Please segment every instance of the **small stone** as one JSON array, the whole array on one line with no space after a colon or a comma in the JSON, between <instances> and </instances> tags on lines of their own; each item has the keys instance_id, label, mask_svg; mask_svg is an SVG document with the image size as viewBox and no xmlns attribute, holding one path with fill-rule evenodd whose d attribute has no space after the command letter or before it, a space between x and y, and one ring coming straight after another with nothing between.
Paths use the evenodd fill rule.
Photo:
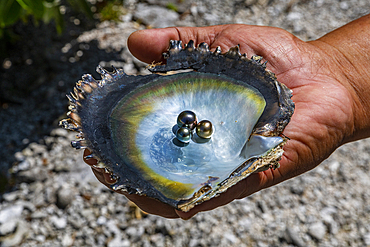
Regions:
<instances>
[{"instance_id":1,"label":"small stone","mask_svg":"<svg viewBox=\"0 0 370 247\"><path fill-rule=\"evenodd\" d=\"M65 161L61 162L56 161L55 163L54 161L54 167L53 171L57 173L64 172L69 172L71 169L70 163L69 165L68 162Z\"/></svg>"},{"instance_id":2,"label":"small stone","mask_svg":"<svg viewBox=\"0 0 370 247\"><path fill-rule=\"evenodd\" d=\"M24 160L18 164L13 166L12 168L12 172L15 173L21 171L30 169L31 163L30 165L29 159L26 159Z\"/></svg>"},{"instance_id":3,"label":"small stone","mask_svg":"<svg viewBox=\"0 0 370 247\"><path fill-rule=\"evenodd\" d=\"M334 161L330 163L329 166L330 171L335 172L337 172L341 165L340 162L336 161Z\"/></svg>"},{"instance_id":4,"label":"small stone","mask_svg":"<svg viewBox=\"0 0 370 247\"><path fill-rule=\"evenodd\" d=\"M50 222L58 229L64 229L67 225L67 220L64 218L60 218L56 216L51 216L50 218Z\"/></svg>"},{"instance_id":5,"label":"small stone","mask_svg":"<svg viewBox=\"0 0 370 247\"><path fill-rule=\"evenodd\" d=\"M97 224L100 225L105 225L107 221L106 217L102 216L100 216L97 220Z\"/></svg>"},{"instance_id":6,"label":"small stone","mask_svg":"<svg viewBox=\"0 0 370 247\"><path fill-rule=\"evenodd\" d=\"M302 14L297 12L291 12L287 15L286 19L287 17L287 20L292 21L296 21L301 19L302 18Z\"/></svg>"},{"instance_id":7,"label":"small stone","mask_svg":"<svg viewBox=\"0 0 370 247\"><path fill-rule=\"evenodd\" d=\"M67 233L63 236L62 241L62 246L67 246L65 247L69 246L72 246L73 242L73 240L72 236L68 233Z\"/></svg>"},{"instance_id":8,"label":"small stone","mask_svg":"<svg viewBox=\"0 0 370 247\"><path fill-rule=\"evenodd\" d=\"M45 200L43 191L44 187L42 182L35 182L37 183L32 183L30 187L31 187L32 191L34 192L32 197L31 198L31 202L37 207L41 207L45 205Z\"/></svg>"},{"instance_id":9,"label":"small stone","mask_svg":"<svg viewBox=\"0 0 370 247\"><path fill-rule=\"evenodd\" d=\"M234 245L240 241L238 239L232 232L228 231L224 233L223 237L229 241L230 243Z\"/></svg>"},{"instance_id":10,"label":"small stone","mask_svg":"<svg viewBox=\"0 0 370 247\"><path fill-rule=\"evenodd\" d=\"M189 243L189 247L193 247L201 245L200 244L200 243L198 239L191 239Z\"/></svg>"},{"instance_id":11,"label":"small stone","mask_svg":"<svg viewBox=\"0 0 370 247\"><path fill-rule=\"evenodd\" d=\"M126 247L131 246L131 242L128 240L123 240L120 238L116 237L110 241L109 242L107 246L110 247L118 247L116 246Z\"/></svg>"},{"instance_id":12,"label":"small stone","mask_svg":"<svg viewBox=\"0 0 370 247\"><path fill-rule=\"evenodd\" d=\"M253 225L253 223L249 218L245 217L246 218L243 218L239 220L238 221L239 226L244 229L241 230L245 231L249 230Z\"/></svg>"},{"instance_id":13,"label":"small stone","mask_svg":"<svg viewBox=\"0 0 370 247\"><path fill-rule=\"evenodd\" d=\"M41 154L45 152L46 152L46 146L36 143L31 143L30 145L29 143L29 148L31 148L35 154Z\"/></svg>"},{"instance_id":14,"label":"small stone","mask_svg":"<svg viewBox=\"0 0 370 247\"><path fill-rule=\"evenodd\" d=\"M130 236L133 241L135 241L139 239L140 239L140 238L144 231L144 228L140 227L139 228L135 227L128 227L125 232Z\"/></svg>"},{"instance_id":15,"label":"small stone","mask_svg":"<svg viewBox=\"0 0 370 247\"><path fill-rule=\"evenodd\" d=\"M47 214L43 211L39 210L37 211L36 211L31 214L31 218L34 219L39 219L47 217Z\"/></svg>"},{"instance_id":16,"label":"small stone","mask_svg":"<svg viewBox=\"0 0 370 247\"><path fill-rule=\"evenodd\" d=\"M326 227L322 222L319 222L311 224L308 230L309 235L316 239L317 240L322 240L326 233Z\"/></svg>"},{"instance_id":17,"label":"small stone","mask_svg":"<svg viewBox=\"0 0 370 247\"><path fill-rule=\"evenodd\" d=\"M87 221L91 221L96 220L96 218L92 209L84 209L80 212L81 214Z\"/></svg>"},{"instance_id":18,"label":"small stone","mask_svg":"<svg viewBox=\"0 0 370 247\"><path fill-rule=\"evenodd\" d=\"M0 213L0 224L3 224L13 219L19 218L20 217L23 210L23 206L21 205L15 205L11 206L1 210Z\"/></svg>"},{"instance_id":19,"label":"small stone","mask_svg":"<svg viewBox=\"0 0 370 247\"><path fill-rule=\"evenodd\" d=\"M163 234L158 233L150 236L150 241L153 243L155 243L155 246L165 246L165 238Z\"/></svg>"},{"instance_id":20,"label":"small stone","mask_svg":"<svg viewBox=\"0 0 370 247\"><path fill-rule=\"evenodd\" d=\"M56 136L67 137L68 135L68 131L64 129L60 128L55 128L57 129L53 129L50 134L52 136Z\"/></svg>"},{"instance_id":21,"label":"small stone","mask_svg":"<svg viewBox=\"0 0 370 247\"><path fill-rule=\"evenodd\" d=\"M22 154L27 157L33 156L34 152L33 154L33 151L28 147L22 150Z\"/></svg>"},{"instance_id":22,"label":"small stone","mask_svg":"<svg viewBox=\"0 0 370 247\"><path fill-rule=\"evenodd\" d=\"M25 158L25 156L21 153L23 152L16 152L14 155L15 159L19 162L23 161Z\"/></svg>"},{"instance_id":23,"label":"small stone","mask_svg":"<svg viewBox=\"0 0 370 247\"><path fill-rule=\"evenodd\" d=\"M57 199L56 198L56 188L53 187L53 186L49 186L45 188L45 199L48 203L53 204L55 204Z\"/></svg>"},{"instance_id":24,"label":"small stone","mask_svg":"<svg viewBox=\"0 0 370 247\"><path fill-rule=\"evenodd\" d=\"M364 241L366 246L370 246L370 232L366 234L363 236Z\"/></svg>"},{"instance_id":25,"label":"small stone","mask_svg":"<svg viewBox=\"0 0 370 247\"><path fill-rule=\"evenodd\" d=\"M135 18L140 20L143 24L149 25L156 28L162 28L166 27L173 26L177 20L179 20L180 15L174 11L161 7L155 6L151 6L144 4L139 3L134 14Z\"/></svg>"},{"instance_id":26,"label":"small stone","mask_svg":"<svg viewBox=\"0 0 370 247\"><path fill-rule=\"evenodd\" d=\"M10 234L14 232L16 229L18 222L17 220L9 220L11 221L7 221L7 222L0 225L0 236L5 236Z\"/></svg>"},{"instance_id":27,"label":"small stone","mask_svg":"<svg viewBox=\"0 0 370 247\"><path fill-rule=\"evenodd\" d=\"M48 175L46 170L41 168L42 167L33 167L32 169L19 172L16 178L20 180L20 182L32 183L36 181L44 181L47 179Z\"/></svg>"},{"instance_id":28,"label":"small stone","mask_svg":"<svg viewBox=\"0 0 370 247\"><path fill-rule=\"evenodd\" d=\"M1 239L1 246L5 246L10 247L15 246L19 246L20 244L26 236L29 231L29 226L27 222L21 220L17 222L17 226L15 232L12 234Z\"/></svg>"},{"instance_id":29,"label":"small stone","mask_svg":"<svg viewBox=\"0 0 370 247\"><path fill-rule=\"evenodd\" d=\"M297 230L292 227L289 227L289 225L286 229L286 236L285 238L287 242L294 245L299 247L303 247L306 246L303 240L299 235Z\"/></svg>"},{"instance_id":30,"label":"small stone","mask_svg":"<svg viewBox=\"0 0 370 247\"><path fill-rule=\"evenodd\" d=\"M43 235L38 235L34 238L39 242L41 243L45 242L46 237Z\"/></svg>"},{"instance_id":31,"label":"small stone","mask_svg":"<svg viewBox=\"0 0 370 247\"><path fill-rule=\"evenodd\" d=\"M57 198L56 204L59 208L64 209L72 202L73 198L73 191L69 188L66 186L62 186L57 192L56 196Z\"/></svg>"},{"instance_id":32,"label":"small stone","mask_svg":"<svg viewBox=\"0 0 370 247\"><path fill-rule=\"evenodd\" d=\"M16 191L12 192L11 192L3 194L3 199L6 201L10 202L16 200L18 196L18 192Z\"/></svg>"},{"instance_id":33,"label":"small stone","mask_svg":"<svg viewBox=\"0 0 370 247\"><path fill-rule=\"evenodd\" d=\"M79 229L84 225L85 221L78 217L69 217L68 220L69 224L76 229Z\"/></svg>"},{"instance_id":34,"label":"small stone","mask_svg":"<svg viewBox=\"0 0 370 247\"><path fill-rule=\"evenodd\" d=\"M347 2L340 2L340 8L344 10L350 9L349 8L349 6Z\"/></svg>"},{"instance_id":35,"label":"small stone","mask_svg":"<svg viewBox=\"0 0 370 247\"><path fill-rule=\"evenodd\" d=\"M257 204L258 208L260 209L262 213L264 213L268 212L268 208L266 202L264 201L258 201Z\"/></svg>"},{"instance_id":36,"label":"small stone","mask_svg":"<svg viewBox=\"0 0 370 247\"><path fill-rule=\"evenodd\" d=\"M298 195L302 195L304 192L304 187L298 186L291 186L290 189L291 193Z\"/></svg>"}]
</instances>

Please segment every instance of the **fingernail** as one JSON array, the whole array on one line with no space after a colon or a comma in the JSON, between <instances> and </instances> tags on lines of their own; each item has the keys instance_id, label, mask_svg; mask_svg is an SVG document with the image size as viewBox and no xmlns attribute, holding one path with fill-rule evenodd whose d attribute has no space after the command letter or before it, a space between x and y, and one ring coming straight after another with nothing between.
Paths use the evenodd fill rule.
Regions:
<instances>
[{"instance_id":1,"label":"fingernail","mask_svg":"<svg viewBox=\"0 0 370 247\"><path fill-rule=\"evenodd\" d=\"M192 218L194 215L190 215L189 217L189 215L185 216L186 214L186 212L178 211L180 210L175 210L176 214L183 220L187 220L186 221Z\"/></svg>"}]
</instances>

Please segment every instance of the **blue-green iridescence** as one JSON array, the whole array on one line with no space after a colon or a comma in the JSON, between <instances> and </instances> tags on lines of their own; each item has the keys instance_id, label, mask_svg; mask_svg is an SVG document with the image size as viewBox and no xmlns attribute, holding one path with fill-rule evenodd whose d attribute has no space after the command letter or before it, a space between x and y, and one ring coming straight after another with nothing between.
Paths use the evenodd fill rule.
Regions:
<instances>
[{"instance_id":1,"label":"blue-green iridescence","mask_svg":"<svg viewBox=\"0 0 370 247\"><path fill-rule=\"evenodd\" d=\"M169 198L177 200L190 196L207 182L210 177L219 177L211 183L217 184L228 176L234 170L245 162L246 158L240 154L265 107L265 100L255 88L249 87L236 80L211 74L199 73L183 73L175 75L162 77L128 94L116 105L110 116L110 126L116 152L123 162L138 169L146 180L150 181L153 186ZM212 122L214 130L212 137L209 142L201 143L190 141L188 145L181 147L173 143L175 136L172 129L180 112L190 110L196 113L198 119L206 119Z\"/></svg>"},{"instance_id":2,"label":"blue-green iridescence","mask_svg":"<svg viewBox=\"0 0 370 247\"><path fill-rule=\"evenodd\" d=\"M195 113L187 110L180 113L177 119L177 124L179 128L184 127L184 126L190 128L188 129L193 130L197 124L197 118Z\"/></svg>"},{"instance_id":3,"label":"blue-green iridescence","mask_svg":"<svg viewBox=\"0 0 370 247\"><path fill-rule=\"evenodd\" d=\"M192 136L192 132L190 128L184 126L180 128L179 127L176 133L176 138L180 141L186 143L190 142Z\"/></svg>"}]
</instances>

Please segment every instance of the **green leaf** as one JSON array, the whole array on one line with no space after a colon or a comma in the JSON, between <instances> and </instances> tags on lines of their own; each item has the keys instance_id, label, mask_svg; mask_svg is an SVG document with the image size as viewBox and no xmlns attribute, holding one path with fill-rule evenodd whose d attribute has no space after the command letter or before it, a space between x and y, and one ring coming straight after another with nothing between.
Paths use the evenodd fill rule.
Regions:
<instances>
[{"instance_id":1,"label":"green leaf","mask_svg":"<svg viewBox=\"0 0 370 247\"><path fill-rule=\"evenodd\" d=\"M16 0L21 6L31 14L35 16L37 19L41 19L43 17L45 9L44 7L43 0Z\"/></svg>"},{"instance_id":2,"label":"green leaf","mask_svg":"<svg viewBox=\"0 0 370 247\"><path fill-rule=\"evenodd\" d=\"M19 19L22 9L18 2L14 0L1 0L0 3L0 28L4 28L13 24Z\"/></svg>"},{"instance_id":3,"label":"green leaf","mask_svg":"<svg viewBox=\"0 0 370 247\"><path fill-rule=\"evenodd\" d=\"M90 6L86 0L68 0L68 2L74 9L83 13L88 17L92 19L93 19L93 13L91 11Z\"/></svg>"},{"instance_id":4,"label":"green leaf","mask_svg":"<svg viewBox=\"0 0 370 247\"><path fill-rule=\"evenodd\" d=\"M54 2L55 3L51 3L45 4L46 8L45 7L45 12L43 17L43 21L48 24L51 20L55 20L56 27L58 34L61 34L64 29L64 22L62 14L61 14L59 9L59 5Z\"/></svg>"}]
</instances>

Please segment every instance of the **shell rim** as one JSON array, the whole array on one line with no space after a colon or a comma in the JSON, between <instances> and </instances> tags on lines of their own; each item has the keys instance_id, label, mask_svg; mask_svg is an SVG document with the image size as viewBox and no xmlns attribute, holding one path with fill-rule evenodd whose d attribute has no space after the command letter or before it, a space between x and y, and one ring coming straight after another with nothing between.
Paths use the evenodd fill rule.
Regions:
<instances>
[{"instance_id":1,"label":"shell rim","mask_svg":"<svg viewBox=\"0 0 370 247\"><path fill-rule=\"evenodd\" d=\"M175 207L176 208L186 212L195 206L216 196L222 193L232 186L256 171L266 170L271 168L275 169L279 167L278 162L282 156L284 144L287 142L288 138L282 135L282 131L289 122L294 110L294 104L291 99L292 93L285 85L278 82L274 74L266 69L266 62L262 62L262 57L258 56L254 56L249 60L245 54L241 55L238 46L232 48L227 52L221 55L221 49L217 48L215 52L210 52L207 44L202 43L196 48L191 40L183 50L181 41L171 41L168 52L163 54L167 61L167 65L150 65L149 70L155 73L159 73L165 71L171 71L190 68L196 71L200 71L205 70L202 64L207 63L207 59L217 57L221 57L224 59L232 59L241 63L245 62L253 64L256 70L260 69L270 77L275 85L277 91L283 91L283 99L279 106L285 110L284 121L276 123L274 127L269 126L257 127L253 134L257 134L267 136L281 136L284 141L263 157L250 159L237 169L226 179L215 189L211 190L204 186L189 199L185 201L179 201ZM113 67L113 72L109 72L98 65L97 71L101 76L102 80L96 80L89 74L83 76L81 80L77 82L73 93L67 96L70 102L68 118L61 121L60 124L63 128L79 132L77 137L81 140L72 141L72 147L77 149L84 148L90 148L89 141L85 140L82 126L81 119L78 114L77 108L81 106L81 102L95 89L104 87L104 85L114 83L125 76L124 71ZM199 55L191 65L185 63L176 67L179 59L183 59L184 53L189 53ZM118 176L112 173L109 168L102 163L98 152L94 152L84 158L96 158L99 162L98 167L103 167L113 176ZM138 190L134 191L124 187L124 185L110 186L114 190L120 190L141 195L146 194ZM174 206L172 203L168 205Z\"/></svg>"}]
</instances>

